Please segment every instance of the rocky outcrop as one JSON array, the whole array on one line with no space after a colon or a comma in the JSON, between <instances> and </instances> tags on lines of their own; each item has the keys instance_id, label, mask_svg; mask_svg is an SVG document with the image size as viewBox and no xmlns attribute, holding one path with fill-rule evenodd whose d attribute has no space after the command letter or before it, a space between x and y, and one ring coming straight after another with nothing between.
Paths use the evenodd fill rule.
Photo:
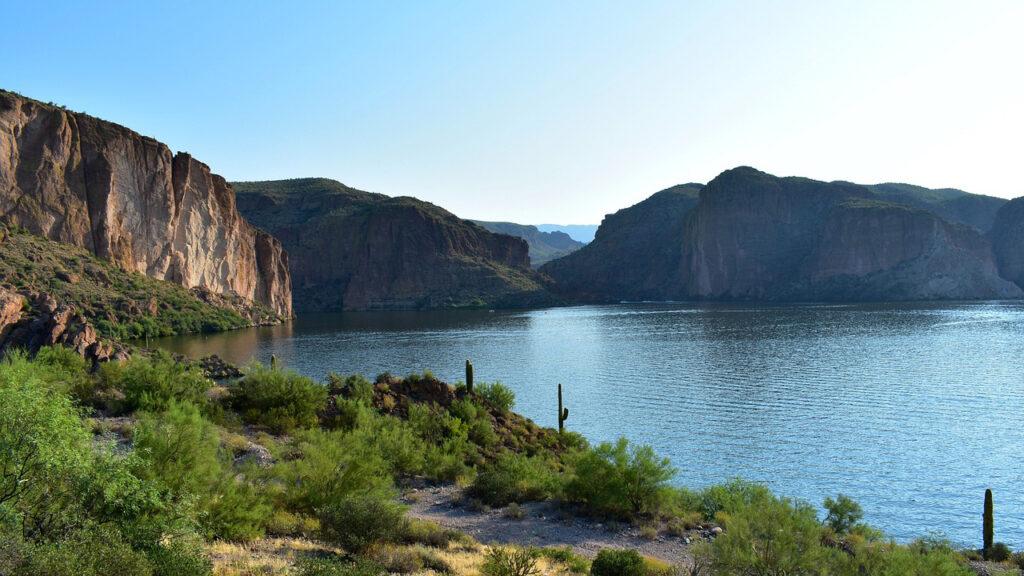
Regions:
<instances>
[{"instance_id":1,"label":"rocky outcrop","mask_svg":"<svg viewBox=\"0 0 1024 576\"><path fill-rule=\"evenodd\" d=\"M82 314L72 306L59 303L49 294L18 294L0 286L0 358L10 349L22 349L32 354L45 346L61 345L94 362L98 362L128 357L123 348L99 337L95 329ZM24 310L27 302L29 310Z\"/></svg>"},{"instance_id":2,"label":"rocky outcrop","mask_svg":"<svg viewBox=\"0 0 1024 576\"><path fill-rule=\"evenodd\" d=\"M989 235L992 244L996 263L1002 277L1013 282L1019 287L1024 289L1024 196L1010 201L1001 207L997 215Z\"/></svg>"},{"instance_id":3,"label":"rocky outcrop","mask_svg":"<svg viewBox=\"0 0 1024 576\"><path fill-rule=\"evenodd\" d=\"M681 299L685 297L681 263L687 216L697 203L702 184L684 184L664 190L637 204L605 217L593 241L578 251L544 265L540 270L555 280L555 289L573 299L588 302L663 300Z\"/></svg>"},{"instance_id":4,"label":"rocky outcrop","mask_svg":"<svg viewBox=\"0 0 1024 576\"><path fill-rule=\"evenodd\" d=\"M296 310L304 311L476 307L512 307L552 303L552 296L541 286L541 277L530 269L528 246L524 240L490 232L429 203L406 197L396 198L356 190L328 179L298 179L280 181L235 183L240 211L250 220L279 238L289 252Z\"/></svg>"},{"instance_id":5,"label":"rocky outcrop","mask_svg":"<svg viewBox=\"0 0 1024 576\"><path fill-rule=\"evenodd\" d=\"M234 192L224 179L210 172L209 167L184 153L173 155L167 146L121 126L0 91L0 220L57 241L83 247L127 270L138 271L155 278L260 302L284 317L292 313L287 257L278 242L247 223L236 210Z\"/></svg>"},{"instance_id":6,"label":"rocky outcrop","mask_svg":"<svg viewBox=\"0 0 1024 576\"><path fill-rule=\"evenodd\" d=\"M576 241L567 234L561 231L545 232L540 231L536 226L519 224L508 222L496 222L473 220L472 222L491 232L522 238L527 242L529 249L529 255L531 266L537 268L554 259L559 258L575 251L584 246L582 242Z\"/></svg>"},{"instance_id":7,"label":"rocky outcrop","mask_svg":"<svg viewBox=\"0 0 1024 576\"><path fill-rule=\"evenodd\" d=\"M942 217L941 212L972 196L959 191L937 191L903 185L862 186L845 182L826 183L803 178L780 178L746 167L726 171L699 190L699 200L666 202L663 192L605 219L594 242L576 253L543 266L567 297L581 301L656 300L878 301L882 300L1018 298L1024 295L1018 285L1004 280L1019 250L1007 248L999 266L989 240L965 219L984 227L991 203L979 196L965 203L985 207L979 211L962 210L953 222ZM1006 224L1005 238L1022 228ZM902 204L882 198L911 198ZM1024 257L1018 265L1024 277Z\"/></svg>"}]
</instances>

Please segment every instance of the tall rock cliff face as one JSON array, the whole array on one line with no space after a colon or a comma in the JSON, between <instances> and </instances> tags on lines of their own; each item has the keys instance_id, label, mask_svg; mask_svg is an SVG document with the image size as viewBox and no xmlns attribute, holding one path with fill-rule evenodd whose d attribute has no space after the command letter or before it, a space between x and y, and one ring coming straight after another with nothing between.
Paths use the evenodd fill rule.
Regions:
<instances>
[{"instance_id":1,"label":"tall rock cliff face","mask_svg":"<svg viewBox=\"0 0 1024 576\"><path fill-rule=\"evenodd\" d=\"M993 247L996 263L1003 277L1013 282L1019 287L1024 289L1024 196L1007 202L999 211L989 234Z\"/></svg>"},{"instance_id":2,"label":"tall rock cliff face","mask_svg":"<svg viewBox=\"0 0 1024 576\"><path fill-rule=\"evenodd\" d=\"M939 213L961 204L990 207L992 203L959 191L935 191L898 184L882 190L844 182L826 183L803 178L780 178L746 167L726 171L700 189L699 198L687 207L681 202L673 213L657 200L661 194L615 215L628 214L632 218L606 218L593 244L573 255L548 263L542 270L556 280L567 296L582 301L613 301L625 299L683 299L797 301L801 300L850 301L1014 298L1024 296L1019 287L1001 277L990 241L969 220L986 227L987 211L961 209L957 218L948 221ZM901 194L914 200L901 203L884 200ZM1019 265L1024 282L1024 257ZM629 245L628 251L614 248Z\"/></svg>"},{"instance_id":3,"label":"tall rock cliff face","mask_svg":"<svg viewBox=\"0 0 1024 576\"><path fill-rule=\"evenodd\" d=\"M681 262L687 215L696 206L702 184L684 184L664 190L637 204L605 217L593 241L577 251L543 266L540 270L555 281L555 289L573 299L590 302L658 300L679 299L685 297Z\"/></svg>"},{"instance_id":4,"label":"tall rock cliff face","mask_svg":"<svg viewBox=\"0 0 1024 576\"><path fill-rule=\"evenodd\" d=\"M81 246L127 270L142 272L156 278L261 302L283 316L291 315L291 297L287 258L279 242L246 222L236 210L234 192L224 179L211 173L206 165L183 153L173 155L167 146L118 125L30 100L8 92L0 92L0 219L57 241Z\"/></svg>"},{"instance_id":5,"label":"tall rock cliff face","mask_svg":"<svg viewBox=\"0 0 1024 576\"><path fill-rule=\"evenodd\" d=\"M356 190L328 179L298 179L280 181L235 183L241 213L282 240L290 255L296 309L302 311L447 308L456 307L509 307L548 304L554 301L541 284L541 277L530 268L527 243L519 238L490 232L429 203L410 198L395 198Z\"/></svg>"}]
</instances>

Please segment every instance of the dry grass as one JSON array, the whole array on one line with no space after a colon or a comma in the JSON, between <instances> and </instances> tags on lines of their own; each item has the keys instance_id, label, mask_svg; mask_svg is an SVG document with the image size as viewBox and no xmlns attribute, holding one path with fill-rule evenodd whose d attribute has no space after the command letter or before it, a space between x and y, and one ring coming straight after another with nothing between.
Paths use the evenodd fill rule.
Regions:
<instances>
[{"instance_id":1,"label":"dry grass","mask_svg":"<svg viewBox=\"0 0 1024 576\"><path fill-rule=\"evenodd\" d=\"M302 558L316 555L335 553L339 551L310 540L295 538L268 538L244 544L217 542L208 545L207 552L214 565L213 576L261 576L294 574L296 565ZM449 568L448 574L460 576L479 576L481 567L491 547L471 542L451 542L445 549L427 548L421 545L397 546L386 547L390 555L400 552L421 557L425 554L435 557ZM572 574L568 567L552 559L542 557L537 559L537 567L541 575L550 576ZM444 573L427 567L416 571L417 576L439 576Z\"/></svg>"},{"instance_id":2,"label":"dry grass","mask_svg":"<svg viewBox=\"0 0 1024 576\"><path fill-rule=\"evenodd\" d=\"M294 538L268 538L242 544L218 541L210 544L206 549L214 566L213 575L218 576L257 576L287 574L291 573L292 569L301 558L320 553L330 553L336 550L309 540Z\"/></svg>"}]
</instances>

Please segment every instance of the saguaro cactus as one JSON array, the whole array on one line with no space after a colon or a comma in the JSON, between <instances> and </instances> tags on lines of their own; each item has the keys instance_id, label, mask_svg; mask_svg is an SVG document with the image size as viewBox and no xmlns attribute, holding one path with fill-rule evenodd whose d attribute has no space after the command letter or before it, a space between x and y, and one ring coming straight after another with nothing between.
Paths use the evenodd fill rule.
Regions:
<instances>
[{"instance_id":1,"label":"saguaro cactus","mask_svg":"<svg viewBox=\"0 0 1024 576\"><path fill-rule=\"evenodd\" d=\"M994 537L994 526L993 497L991 489L986 489L985 495L983 519L983 551L986 552L992 548Z\"/></svg>"},{"instance_id":2,"label":"saguaro cactus","mask_svg":"<svg viewBox=\"0 0 1024 576\"><path fill-rule=\"evenodd\" d=\"M564 432L564 422L569 418L569 412L568 408L563 408L562 384L558 384L558 425L559 433Z\"/></svg>"},{"instance_id":3,"label":"saguaro cactus","mask_svg":"<svg viewBox=\"0 0 1024 576\"><path fill-rule=\"evenodd\" d=\"M275 371L278 370L279 364L276 355L272 355L270 361L270 368Z\"/></svg>"},{"instance_id":4,"label":"saguaro cactus","mask_svg":"<svg viewBox=\"0 0 1024 576\"><path fill-rule=\"evenodd\" d=\"M465 378L467 390L468 393L472 393L474 384L474 373L473 366L470 360L467 358L465 368Z\"/></svg>"}]
</instances>

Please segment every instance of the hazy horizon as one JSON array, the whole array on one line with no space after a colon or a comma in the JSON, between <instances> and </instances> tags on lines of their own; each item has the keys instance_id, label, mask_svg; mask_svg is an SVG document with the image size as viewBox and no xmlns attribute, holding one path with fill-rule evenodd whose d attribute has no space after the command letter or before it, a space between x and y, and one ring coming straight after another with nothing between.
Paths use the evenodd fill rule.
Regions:
<instances>
[{"instance_id":1,"label":"hazy horizon","mask_svg":"<svg viewBox=\"0 0 1024 576\"><path fill-rule=\"evenodd\" d=\"M1011 198L1024 194L1015 173L1019 134L1024 133L1024 77L1013 72L1024 49L1024 3L996 0L967 5L955 2L783 3L754 6L737 3L522 2L509 5L398 2L383 6L321 2L294 6L229 2L208 6L61 3L7 4L9 47L0 54L0 87L117 122L194 155L230 180L260 180L315 176L333 178L358 189L422 198L466 218L525 223L598 224L604 216L678 183L709 180L724 170L745 164L775 174L864 183L899 182Z\"/></svg>"}]
</instances>

